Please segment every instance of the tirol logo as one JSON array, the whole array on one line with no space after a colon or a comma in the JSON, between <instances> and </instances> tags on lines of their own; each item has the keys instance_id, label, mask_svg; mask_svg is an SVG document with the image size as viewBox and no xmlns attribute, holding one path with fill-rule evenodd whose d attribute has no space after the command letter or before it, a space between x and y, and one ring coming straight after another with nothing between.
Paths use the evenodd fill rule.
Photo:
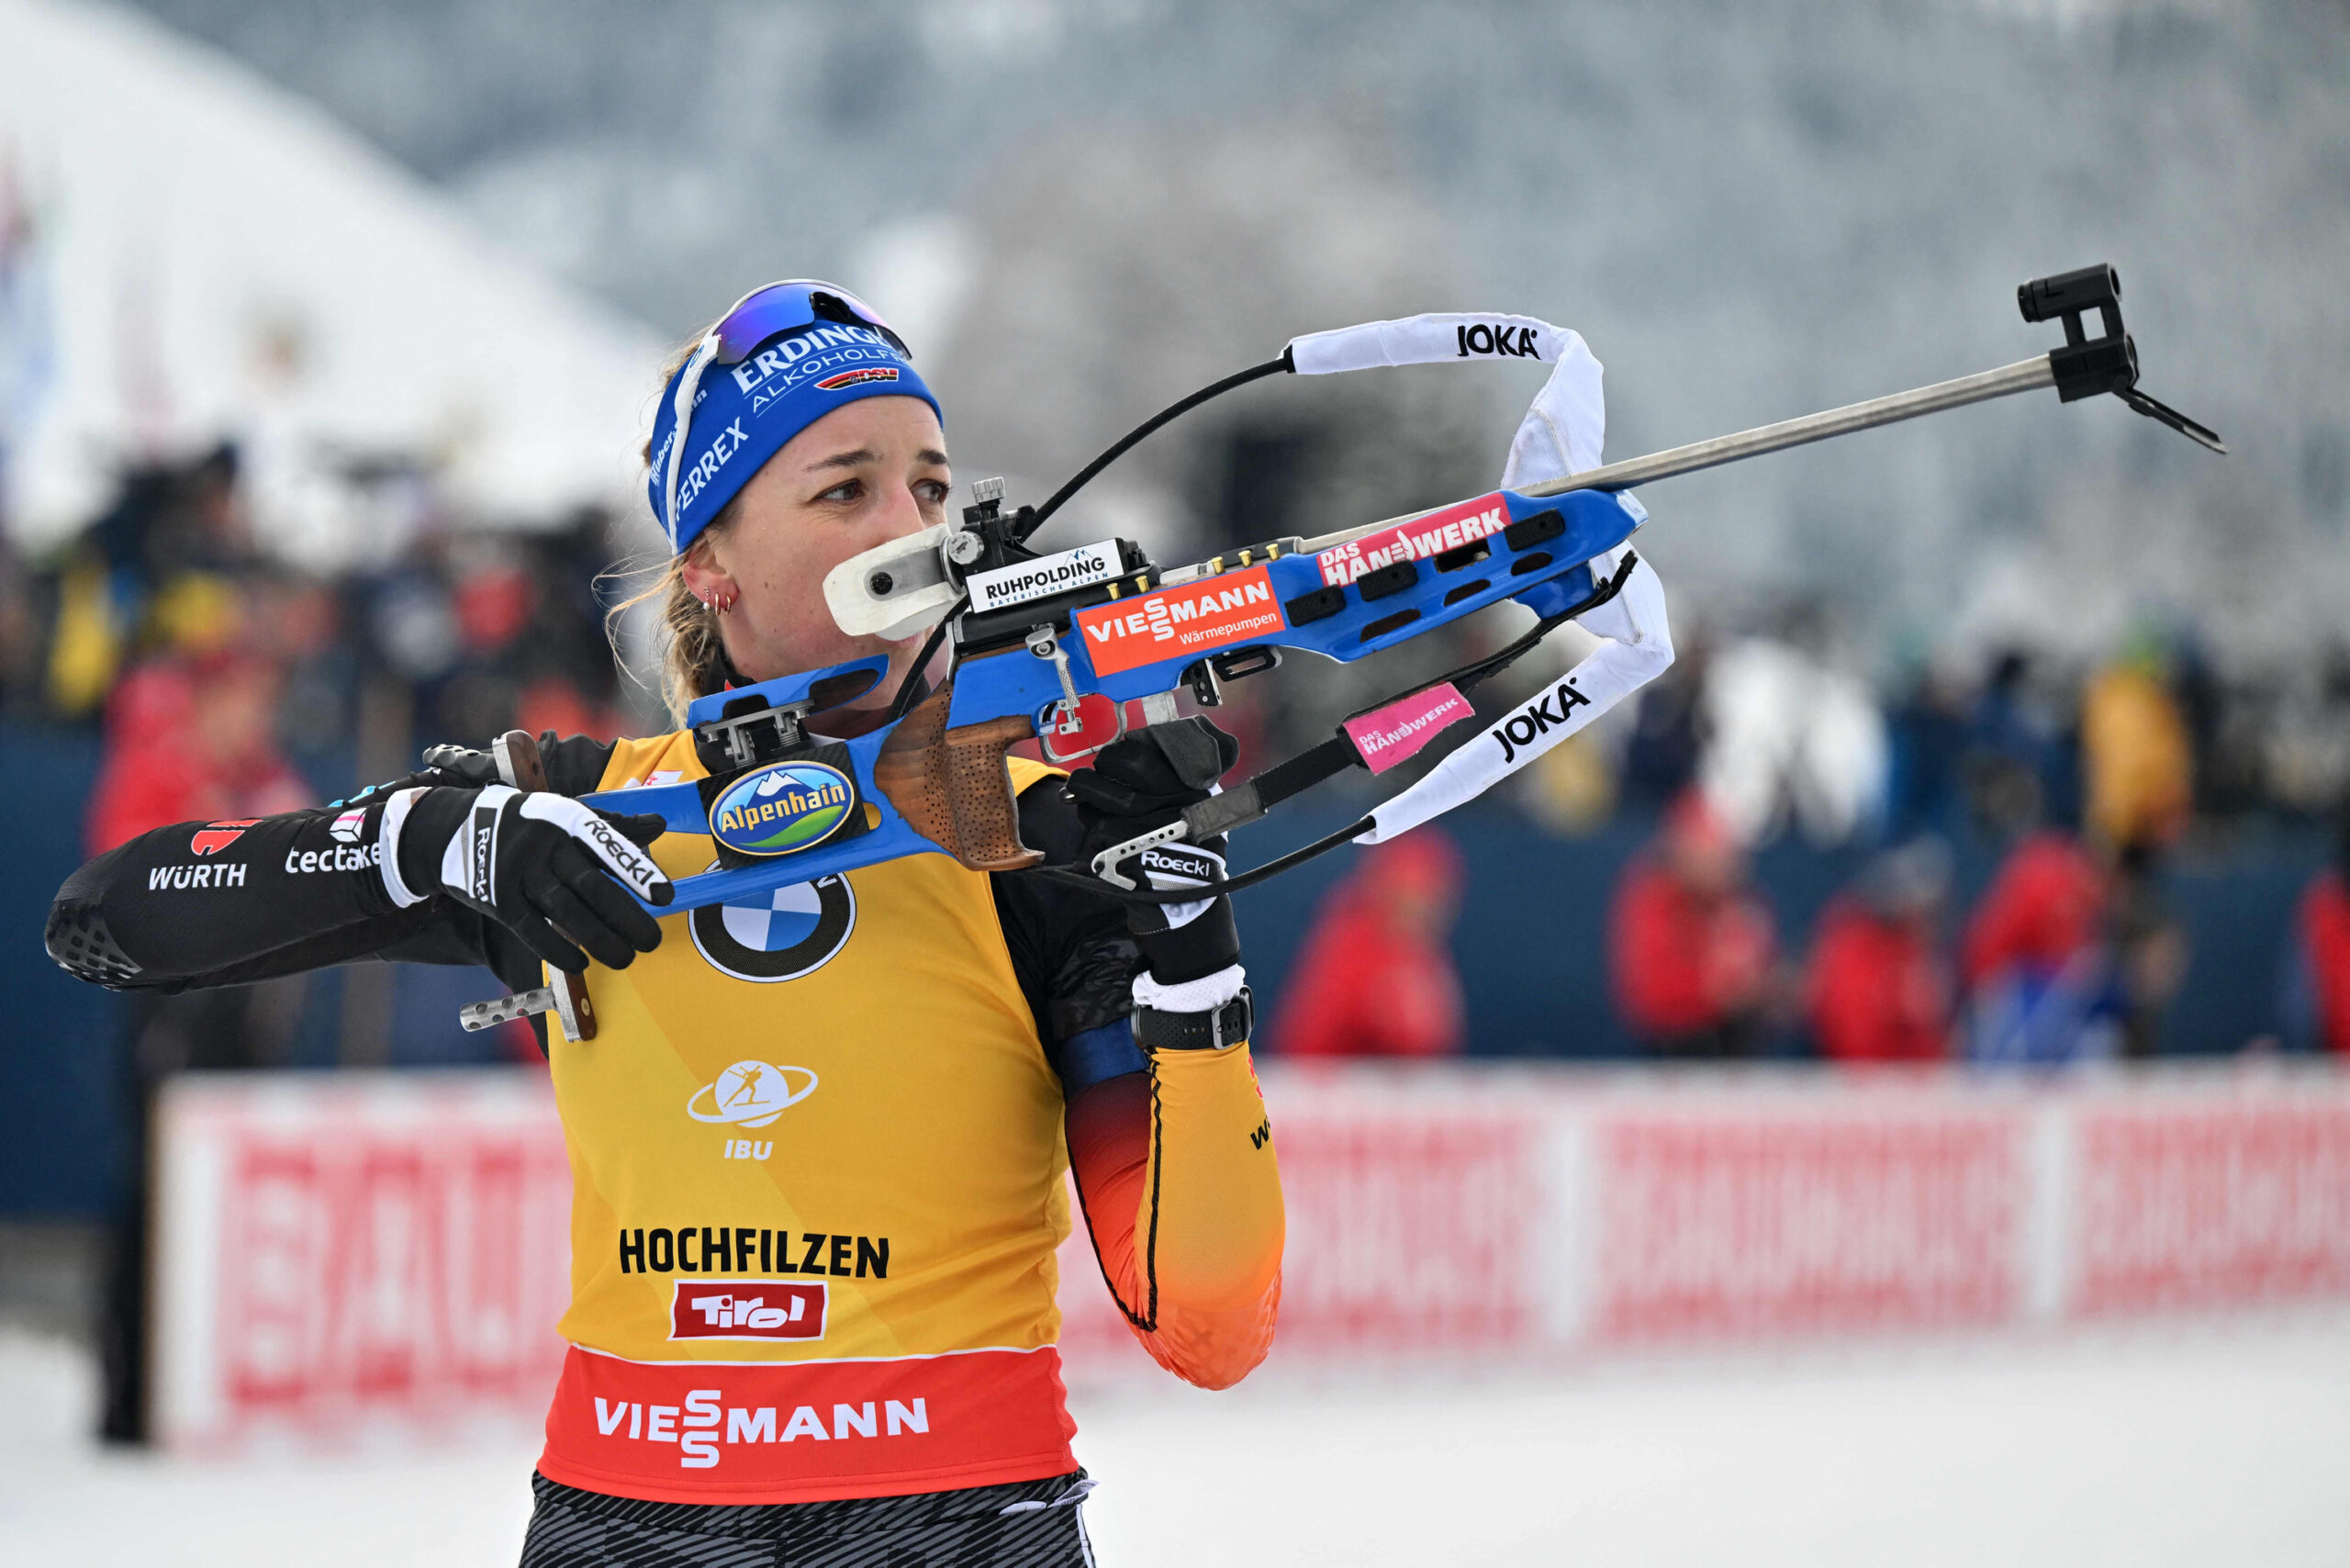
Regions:
<instances>
[{"instance_id":1,"label":"tirol logo","mask_svg":"<svg viewBox=\"0 0 2350 1568\"><path fill-rule=\"evenodd\" d=\"M855 790L848 777L830 765L805 761L774 763L744 776L725 790L709 814L713 836L727 847L750 856L775 857L806 849L824 840L845 821L855 803Z\"/></svg>"},{"instance_id":2,"label":"tirol logo","mask_svg":"<svg viewBox=\"0 0 2350 1568\"><path fill-rule=\"evenodd\" d=\"M1096 676L1106 676L1169 659L1191 659L1283 628L1287 623L1273 595L1268 567L1260 566L1229 572L1078 611L1075 617Z\"/></svg>"},{"instance_id":3,"label":"tirol logo","mask_svg":"<svg viewBox=\"0 0 2350 1568\"><path fill-rule=\"evenodd\" d=\"M795 1066L778 1066L756 1060L743 1060L725 1069L712 1084L702 1086L688 1098L688 1113L695 1121L760 1128L774 1123L786 1109L806 1099L817 1086L817 1076L811 1070Z\"/></svg>"},{"instance_id":4,"label":"tirol logo","mask_svg":"<svg viewBox=\"0 0 2350 1568\"><path fill-rule=\"evenodd\" d=\"M1427 558L1478 542L1504 531L1512 521L1504 493L1495 492L1441 509L1426 516L1383 529L1329 550L1317 553L1315 559L1326 586L1346 586L1371 571L1399 562Z\"/></svg>"},{"instance_id":5,"label":"tirol logo","mask_svg":"<svg viewBox=\"0 0 2350 1568\"><path fill-rule=\"evenodd\" d=\"M211 823L196 831L191 840L191 851L197 856L210 856L227 847L237 840L245 830L258 824L261 819L243 819Z\"/></svg>"},{"instance_id":6,"label":"tirol logo","mask_svg":"<svg viewBox=\"0 0 2350 1568\"><path fill-rule=\"evenodd\" d=\"M822 1338L828 1288L826 1283L762 1280L691 1281L680 1279L674 1282L671 1340L696 1338L751 1340L814 1339Z\"/></svg>"},{"instance_id":7,"label":"tirol logo","mask_svg":"<svg viewBox=\"0 0 2350 1568\"><path fill-rule=\"evenodd\" d=\"M899 377L899 372L895 367L873 366L844 372L817 381L813 385L820 390L836 390L861 384L875 382L895 382Z\"/></svg>"}]
</instances>

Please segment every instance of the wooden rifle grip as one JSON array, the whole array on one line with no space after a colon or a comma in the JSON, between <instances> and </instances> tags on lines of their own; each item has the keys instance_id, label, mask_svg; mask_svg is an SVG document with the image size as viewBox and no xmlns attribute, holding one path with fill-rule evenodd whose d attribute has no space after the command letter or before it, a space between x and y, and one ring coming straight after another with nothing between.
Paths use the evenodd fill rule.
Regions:
<instances>
[{"instance_id":1,"label":"wooden rifle grip","mask_svg":"<svg viewBox=\"0 0 2350 1568\"><path fill-rule=\"evenodd\" d=\"M513 787L527 792L547 790L551 784L534 736L516 728L498 738L492 748L502 777ZM584 975L574 975L546 964L551 988L559 994L558 1021L565 1035L575 1042L592 1040L597 1035L597 1021Z\"/></svg>"},{"instance_id":2,"label":"wooden rifle grip","mask_svg":"<svg viewBox=\"0 0 2350 1568\"><path fill-rule=\"evenodd\" d=\"M1017 800L1005 756L1013 745L1035 736L1033 724L1016 714L949 729L946 722L952 699L951 678L902 718L883 745L875 762L875 785L916 831L934 841L967 868L980 871L1018 871L1040 863L1043 854L1025 846L1020 835Z\"/></svg>"}]
</instances>

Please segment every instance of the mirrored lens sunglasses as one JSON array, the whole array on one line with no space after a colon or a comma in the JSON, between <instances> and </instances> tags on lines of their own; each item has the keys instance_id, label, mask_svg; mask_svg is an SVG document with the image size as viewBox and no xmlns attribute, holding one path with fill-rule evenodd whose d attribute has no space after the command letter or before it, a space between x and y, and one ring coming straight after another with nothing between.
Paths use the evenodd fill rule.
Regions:
<instances>
[{"instance_id":1,"label":"mirrored lens sunglasses","mask_svg":"<svg viewBox=\"0 0 2350 1568\"><path fill-rule=\"evenodd\" d=\"M702 377L711 365L732 365L747 358L762 345L781 335L807 330L827 321L867 327L878 332L891 348L911 363L912 351L880 314L850 292L821 280L799 279L767 285L741 297L696 347L682 374L672 404L674 431L666 465L663 524L675 547L677 529L677 488L695 400Z\"/></svg>"}]
</instances>

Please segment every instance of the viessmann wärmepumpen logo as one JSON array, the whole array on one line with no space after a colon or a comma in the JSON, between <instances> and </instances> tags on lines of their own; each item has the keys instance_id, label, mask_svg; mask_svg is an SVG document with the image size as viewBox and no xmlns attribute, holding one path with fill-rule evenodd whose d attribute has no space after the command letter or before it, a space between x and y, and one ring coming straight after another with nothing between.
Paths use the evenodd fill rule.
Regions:
<instances>
[{"instance_id":1,"label":"viessmann w\u00e4rmepumpen logo","mask_svg":"<svg viewBox=\"0 0 2350 1568\"><path fill-rule=\"evenodd\" d=\"M809 761L774 763L747 774L725 789L709 812L712 834L722 845L744 855L772 857L802 850L823 841L841 826L855 805L855 789L847 776L829 765Z\"/></svg>"}]
</instances>

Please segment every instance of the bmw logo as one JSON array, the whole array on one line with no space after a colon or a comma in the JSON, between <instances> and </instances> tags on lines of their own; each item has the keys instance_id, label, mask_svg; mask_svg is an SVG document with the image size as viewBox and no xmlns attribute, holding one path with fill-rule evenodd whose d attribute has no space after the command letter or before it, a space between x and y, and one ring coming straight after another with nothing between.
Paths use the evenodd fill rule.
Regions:
<instances>
[{"instance_id":1,"label":"bmw logo","mask_svg":"<svg viewBox=\"0 0 2350 1568\"><path fill-rule=\"evenodd\" d=\"M844 875L831 875L724 903L707 905L691 912L689 927L696 948L712 967L735 979L762 983L791 980L810 974L830 961L845 944L856 924L856 898Z\"/></svg>"}]
</instances>

